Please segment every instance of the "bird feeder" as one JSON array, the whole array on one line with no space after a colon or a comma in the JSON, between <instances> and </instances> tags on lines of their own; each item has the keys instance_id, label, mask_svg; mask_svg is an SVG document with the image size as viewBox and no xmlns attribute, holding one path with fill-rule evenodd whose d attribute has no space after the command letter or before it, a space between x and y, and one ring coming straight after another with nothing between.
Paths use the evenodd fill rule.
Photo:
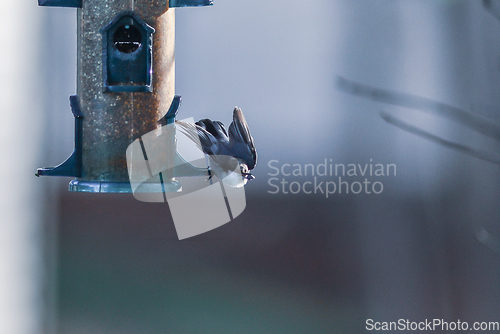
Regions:
<instances>
[{"instance_id":1,"label":"bird feeder","mask_svg":"<svg viewBox=\"0 0 500 334\"><path fill-rule=\"evenodd\" d=\"M174 55L175 21L174 7L211 6L212 0L39 0L39 6L77 7L77 94L69 98L75 121L75 147L71 156L63 163L55 167L38 169L37 175L77 177L70 184L69 191L94 192L131 192L126 155L127 148L143 135L157 129L159 120L163 120L165 124L173 122L181 99L175 95L175 64ZM174 143L169 154L175 160L176 150ZM200 175L207 172L193 168L191 173Z\"/></svg>"}]
</instances>

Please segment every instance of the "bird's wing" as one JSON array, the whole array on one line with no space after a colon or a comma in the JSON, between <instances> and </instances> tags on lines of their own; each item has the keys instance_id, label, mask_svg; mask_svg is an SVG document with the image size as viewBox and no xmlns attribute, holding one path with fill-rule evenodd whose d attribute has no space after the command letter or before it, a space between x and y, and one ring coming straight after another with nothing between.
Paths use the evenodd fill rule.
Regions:
<instances>
[{"instance_id":1,"label":"bird's wing","mask_svg":"<svg viewBox=\"0 0 500 334\"><path fill-rule=\"evenodd\" d=\"M228 152L228 143L227 138L225 141L221 141L216 138L202 126L181 121L176 121L176 128L182 133L186 135L189 139L195 143L197 147L205 153L209 155L211 160L217 165L224 170L240 170L237 168L239 165L238 160L229 153ZM217 167L215 172L217 175Z\"/></svg>"},{"instance_id":2,"label":"bird's wing","mask_svg":"<svg viewBox=\"0 0 500 334\"><path fill-rule=\"evenodd\" d=\"M180 121L176 121L175 123L178 130L187 136L190 140L194 142L199 149L205 153L211 155L215 155L219 153L220 149L217 141L212 134L211 134L203 128L197 125L186 122Z\"/></svg>"},{"instance_id":3,"label":"bird's wing","mask_svg":"<svg viewBox=\"0 0 500 334\"><path fill-rule=\"evenodd\" d=\"M229 127L229 142L232 155L244 161L250 170L255 167L257 160L257 155L255 145L252 137L250 133L248 125L240 108L235 107L233 114L233 121Z\"/></svg>"},{"instance_id":4,"label":"bird's wing","mask_svg":"<svg viewBox=\"0 0 500 334\"><path fill-rule=\"evenodd\" d=\"M195 123L197 125L201 127L211 134L217 139L223 141L228 141L228 135L226 130L223 124L219 121L213 121L209 119L203 119Z\"/></svg>"}]
</instances>

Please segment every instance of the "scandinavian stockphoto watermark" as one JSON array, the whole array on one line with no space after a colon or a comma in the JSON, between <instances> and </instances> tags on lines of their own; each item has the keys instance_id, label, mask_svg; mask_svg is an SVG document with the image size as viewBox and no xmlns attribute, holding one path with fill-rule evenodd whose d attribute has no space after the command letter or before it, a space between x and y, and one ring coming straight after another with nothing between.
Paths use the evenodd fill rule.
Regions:
<instances>
[{"instance_id":1,"label":"scandinavian stockphoto watermark","mask_svg":"<svg viewBox=\"0 0 500 334\"><path fill-rule=\"evenodd\" d=\"M126 152L127 164L131 187L135 199L144 202L167 202L170 210L177 234L179 239L185 239L217 228L227 223L242 213L246 206L245 190L243 186L238 188L227 185L225 178L220 179L217 170L217 165L213 157L206 156L201 149L201 144L188 137L180 131L176 131L175 122L160 127L142 136L129 145ZM237 166L233 173L241 176L241 169ZM194 124L193 118L182 121ZM219 160L226 156L217 156Z\"/></svg>"},{"instance_id":2,"label":"scandinavian stockphoto watermark","mask_svg":"<svg viewBox=\"0 0 500 334\"><path fill-rule=\"evenodd\" d=\"M374 163L372 158L369 162L364 164L357 164L351 163L347 164L334 162L331 158L329 159L325 158L322 162L315 164L281 163L277 160L270 160L267 165L271 170L268 174L269 178L267 183L270 188L267 192L271 194L313 194L322 195L327 198L332 195L337 194L381 194L384 190L384 185L383 181L385 178L397 175L397 168L395 163L388 164Z\"/></svg>"},{"instance_id":3,"label":"scandinavian stockphoto watermark","mask_svg":"<svg viewBox=\"0 0 500 334\"><path fill-rule=\"evenodd\" d=\"M397 321L376 321L372 319L367 319L365 323L365 328L369 331L500 331L500 322L475 322L469 325L469 322L459 320L453 321L446 321L442 319L426 319L422 321L411 321L407 319L400 319Z\"/></svg>"}]
</instances>

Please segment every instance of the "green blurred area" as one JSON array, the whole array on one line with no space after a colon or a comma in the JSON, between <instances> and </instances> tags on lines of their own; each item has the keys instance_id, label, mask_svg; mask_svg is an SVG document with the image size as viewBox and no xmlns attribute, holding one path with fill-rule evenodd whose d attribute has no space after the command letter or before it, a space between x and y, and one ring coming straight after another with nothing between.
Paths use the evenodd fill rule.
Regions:
<instances>
[{"instance_id":1,"label":"green blurred area","mask_svg":"<svg viewBox=\"0 0 500 334\"><path fill-rule=\"evenodd\" d=\"M283 201L267 202L250 198L246 210L240 217L216 230L182 241L177 240L167 205L137 202L131 197L111 195L93 197L86 194L62 194L59 232L59 250L58 301L59 333L340 333L354 333L363 326L361 302L356 285L356 253L350 250L355 244L339 241L346 238L353 242L351 232L334 226L329 215L321 215L323 219L308 222L313 229L305 228L299 211L307 205L313 205L312 211L318 210L318 204Z\"/></svg>"}]
</instances>

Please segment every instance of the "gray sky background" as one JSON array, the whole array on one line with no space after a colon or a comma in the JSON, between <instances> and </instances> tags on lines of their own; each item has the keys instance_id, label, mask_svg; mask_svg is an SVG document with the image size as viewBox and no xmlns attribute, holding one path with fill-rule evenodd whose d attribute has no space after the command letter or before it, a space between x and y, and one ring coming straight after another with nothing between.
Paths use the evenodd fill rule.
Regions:
<instances>
[{"instance_id":1,"label":"gray sky background","mask_svg":"<svg viewBox=\"0 0 500 334\"><path fill-rule=\"evenodd\" d=\"M387 124L379 116L381 109L446 139L488 151L499 152L499 143L448 119L424 112L370 101L338 91L334 83L338 76L376 87L421 96L500 121L500 22L477 0L273 0L214 0L213 7L176 9L176 92L184 98L178 118L212 118L229 125L234 105L243 109L260 155L254 180L245 187L249 199L260 200L269 194L270 159L282 163L317 164L331 158L334 163L355 164L377 163L397 165L397 176L385 179L383 195L375 196L342 197L353 209L340 216L327 217L338 231L356 230L363 273L363 304L369 316L388 319L402 312L418 321L434 303L442 314L464 315L477 322L498 316L498 256L475 240L474 233L483 227L499 242L499 166L441 146ZM67 189L69 178L34 178L35 168L63 162L72 151L74 123L67 98L76 92L76 9L38 7L36 0L3 1L0 10L5 39L0 56L1 121L0 142L2 151L0 213L1 223L0 262L8 264L0 277L5 301L0 304L0 323L24 333L35 332L44 319L54 319L55 299L44 304L43 291L53 291L54 262L59 255L55 247L58 202L40 199L57 198L56 193ZM301 221L286 227L301 235L310 215L305 211ZM272 212L270 224L262 224L253 234L279 224L280 212ZM54 261L43 268L42 250ZM325 226L318 223L313 233L323 236ZM439 291L443 303L435 303L433 291ZM278 245L282 238L276 235L268 242ZM311 204L329 206L312 196ZM315 213L320 223L327 212ZM450 291L459 292L461 305ZM255 244L250 233L246 243ZM338 256L332 252L329 259L333 262ZM337 200L330 207L338 211ZM274 198L286 202L290 197Z\"/></svg>"},{"instance_id":2,"label":"gray sky background","mask_svg":"<svg viewBox=\"0 0 500 334\"><path fill-rule=\"evenodd\" d=\"M497 109L498 61L493 50L500 48L499 43L493 36L500 29L498 20L482 8L480 2L452 1L367 1L316 0L306 3L295 1L242 1L216 0L214 6L201 8L182 8L176 10L176 93L183 96L179 117L209 118L221 120L228 127L234 105L241 107L245 114L257 146L259 158L252 189L267 190L268 160L278 160L282 163L320 163L332 157L334 163L368 163L370 159L383 164L396 163L400 174L397 181L398 191L411 192L426 184L432 188L441 182L455 182L446 171L457 170L467 173L479 165L489 171L492 166L449 150L388 125L377 114L384 109L447 139L494 150L496 144L448 120L421 112L360 99L338 91L335 86L337 76L382 88L425 97L471 111L493 115ZM43 89L53 98L46 100L47 108L55 113L51 120L46 120L49 140L54 143L45 163L49 165L68 156L72 143L72 117L68 107L67 97L75 92L75 9L39 8L45 18L44 28L49 34L43 50L47 83Z\"/></svg>"}]
</instances>

